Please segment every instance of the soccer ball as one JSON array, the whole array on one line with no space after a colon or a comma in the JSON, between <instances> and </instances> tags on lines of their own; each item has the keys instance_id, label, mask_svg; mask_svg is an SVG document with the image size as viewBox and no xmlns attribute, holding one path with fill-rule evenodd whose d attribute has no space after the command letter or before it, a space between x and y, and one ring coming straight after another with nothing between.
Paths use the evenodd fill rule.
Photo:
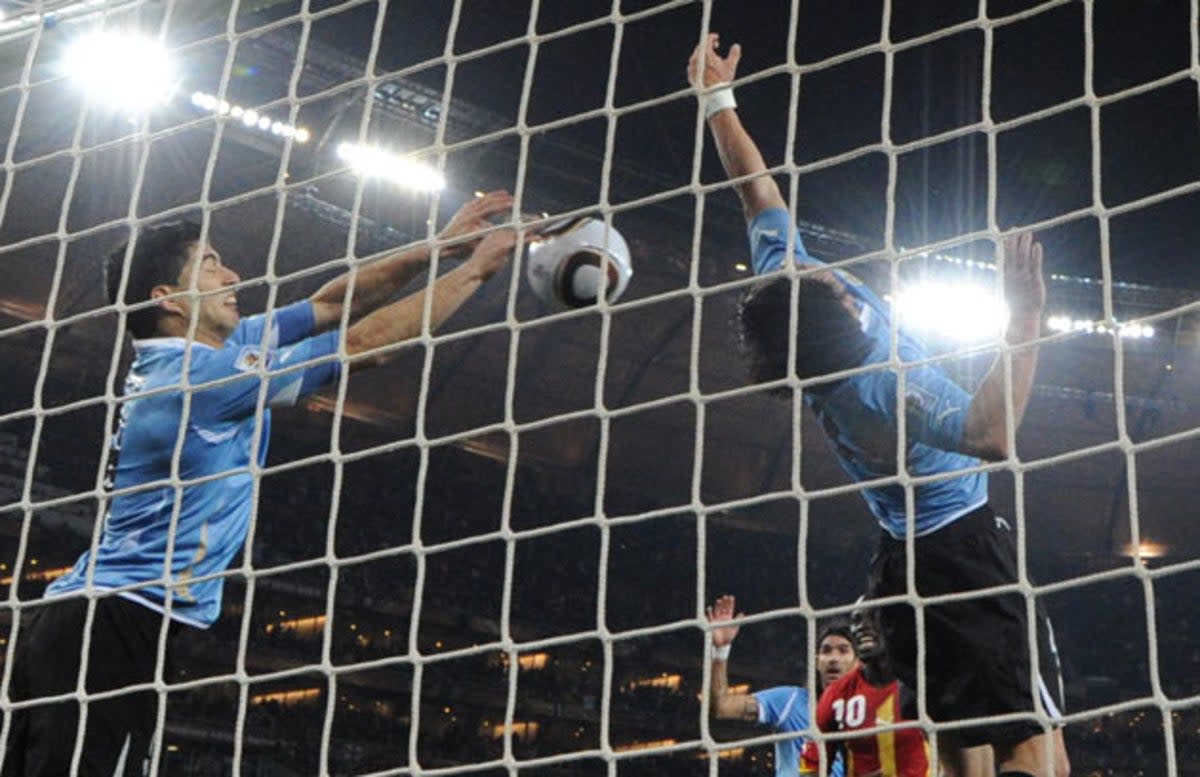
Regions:
<instances>
[{"instance_id":1,"label":"soccer ball","mask_svg":"<svg viewBox=\"0 0 1200 777\"><path fill-rule=\"evenodd\" d=\"M526 265L527 276L534 293L552 308L557 310L586 307L596 303L601 293L610 304L616 301L626 289L633 272L628 245L620 233L595 217L574 217L560 224L553 225L530 243Z\"/></svg>"}]
</instances>

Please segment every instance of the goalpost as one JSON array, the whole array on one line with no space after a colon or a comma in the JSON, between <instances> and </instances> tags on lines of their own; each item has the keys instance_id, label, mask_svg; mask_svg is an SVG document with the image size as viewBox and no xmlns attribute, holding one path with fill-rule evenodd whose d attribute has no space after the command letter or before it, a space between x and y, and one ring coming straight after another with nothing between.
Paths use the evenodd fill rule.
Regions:
<instances>
[{"instance_id":1,"label":"goalpost","mask_svg":"<svg viewBox=\"0 0 1200 777\"><path fill-rule=\"evenodd\" d=\"M13 80L0 84L0 117L9 129L0 191L0 263L15 256L11 295L0 290L0 347L35 355L28 401L0 406L0 450L24 472L0 481L0 513L8 520L2 571L9 577L3 610L8 626L0 708L5 712L2 741L10 740L12 712L42 702L13 700L12 663L21 638L22 613L34 611L41 601L20 588L53 580L38 555L60 550L34 546L37 516L52 514L96 554L110 486L105 479L115 450L99 454L87 488L61 488L48 481L39 458L48 421L78 411L103 413L103 438L115 429L123 406L126 318L145 304L129 299L109 306L80 280L79 248L133 235L156 221L199 213L207 237L216 210L264 197L275 199L258 230L268 232L264 259L248 262L240 288L264 287L268 312L285 304L280 288L324 273L356 271L390 247L415 240L435 240L437 225L454 211L436 192L447 185L449 159L493 142L514 142L516 213L529 213L556 194L530 185L534 139L593 120L603 122L596 201L563 207L555 216L599 213L608 225L682 196L693 200L687 281L678 288L640 292L636 274L624 301L594 311L531 316L520 255L493 298L493 319L442 334L430 332L431 303L426 299L423 333L413 339L423 349L413 398L413 427L402 436L359 444L354 431L387 409L356 406L346 370L335 388L312 402L332 419L324 450L279 464L249 467L257 502L264 477L326 464L332 473L324 548L313 548L310 558L257 566L254 540L264 531L257 503L241 558L227 572L200 577L244 580L245 592L221 620L236 620L236 659L233 671L189 680L172 676L165 661L169 622L164 618L154 682L159 742L151 773L165 773L168 697L231 683L238 687L231 743L233 773L243 774L254 684L319 676L319 773L358 772L333 750L340 684L349 672L400 669L409 672L408 738L394 765L371 772L413 775L597 767L612 776L631 761L654 755L700 755L713 776L723 768L718 754L734 747L763 746L789 737L772 734L727 741L714 735L707 717L711 647L689 658L701 700L696 737L629 744L613 736L613 724L623 725L616 700L621 642L693 629L708 646L705 605L722 592L703 573L712 548L711 518L732 510L752 509L786 497L799 502L798 592L794 605L747 618L752 625L786 616L804 618L807 644L813 646L821 617L848 614L854 597L830 607L816 602L805 581L815 500L858 493L864 486L843 484L819 489L805 488L799 450L815 444L804 421L796 379L786 489L708 502L702 489L711 403L761 393L761 387L745 385L706 391L702 352L707 303L749 286L749 278L730 272L714 282L702 270L705 220L729 194L727 181L706 182L704 111L684 81L686 53L673 66L680 80L674 93L623 105L616 99L627 27L693 7L677 0L628 9L615 0L607 13L547 32L537 20L552 0L532 0L522 37L464 51L456 44L465 0L454 0L440 55L390 72L379 59L388 14L398 12L384 0L288 3L248 0L204 4L221 21L202 26L203 14L187 0L40 0L13 10L0 22L0 61L7 61ZM1074 321L1068 315L1047 322L1042 344L1066 344L1089 337L1109 337L1113 348L1111 407L1116 435L1111 442L978 468L1013 478L1020 584L1033 623L1036 598L1111 581L1135 581L1143 590L1150 692L1067 713L1066 725L1150 709L1162 718L1163 762L1170 777L1187 773L1175 720L1200 708L1200 695L1172 695L1159 669L1156 582L1200 570L1200 559L1175 559L1158 565L1141 548L1139 455L1199 437L1196 428L1145 437L1131 416L1141 401L1127 387L1127 350L1139 339L1200 310L1200 301L1182 300L1144 315L1127 316L1111 251L1111 219L1200 191L1200 180L1170 187L1114 206L1103 198L1102 109L1121 100L1200 80L1200 0L1190 0L1190 66L1125 90L1096 94L1093 0L1084 0L1078 34L1085 40L1082 96L1008 119L993 117L995 38L998 32L1072 4L1064 0L1030 3L1011 14L991 13L981 0L977 12L946 28L894 40L892 23L898 4L881 0L880 39L811 63L796 58L801 1L787 3L787 54L760 71L741 74L735 86L749 87L774 76L790 81L785 155L775 167L795 219L800 179L836 165L881 154L886 160L886 211L877 251L849 252L836 265L851 271L869 262L885 262L887 286L897 293L905 284L903 267L921 261L964 264L995 281L1000 253L963 261L956 249L973 241L994 245L1013 228L998 217L999 143L1002 135L1075 110L1089 114L1091 197L1082 205L1019 228L1049 230L1088 217L1099 225L1099 279L1054 278L1099 290L1100 315ZM1121 460L1131 561L1118 567L1035 585L1029 573L1027 479L1058 465L1105 452ZM695 611L690 616L627 630L611 627L609 571L614 554L613 532L682 512L695 517ZM986 225L921 245L905 245L898 234L896 195L902 155L980 134L986 149ZM500 653L506 670L504 695L494 701L500 752L461 764L421 764L423 685L431 663ZM519 667L528 655L592 640L600 642L596 743L557 753L529 755L521 746L530 729L518 716ZM892 122L896 57L971 30L983 36L980 120L917 139L895 141ZM610 515L605 496L621 487L609 475L614 424L637 412L681 402L693 413L690 495L682 504ZM590 628L530 639L512 616L521 544L585 528L596 533L595 620ZM514 503L524 434L580 420L596 425L595 491L589 516L529 528L514 525ZM496 542L503 544L496 632L487 641L430 654L419 649L422 618L440 605L430 603L430 559L439 553ZM880 141L814 161L796 160L805 78L866 56L883 58ZM614 357L614 319L620 313L671 300L690 306L690 319L673 334L686 343L686 390L646 401L613 407L605 394ZM403 558L414 566L404 648L357 663L339 662L334 627L340 583L347 568ZM528 420L519 412L522 345L545 323L599 316L592 401L582 408ZM456 443L503 463L505 479L497 529L440 543L428 543L424 531L433 449ZM122 40L129 56L164 57L134 68L169 77L132 103L94 79L60 121L70 126L69 140L39 147L46 95L67 94L72 80L47 61L66 54L64 41L89 30L137 30L158 45ZM340 556L337 546L348 467L402 453L415 456L411 535L397 543ZM459 344L472 336L504 335L508 344L493 357L503 365L504 384L483 389L498 395L500 419L448 432L430 427L436 345ZM612 32L602 107L540 124L529 119L540 48L595 29ZM272 671L249 670L245 653L254 638L256 597L282 575L318 569L328 577L305 624L285 627L319 634L319 658ZM678 129L692 139L690 170L682 183L658 180L655 191L628 200L614 196L614 179L637 164L620 158L616 133L621 119L677 102L691 105L693 123ZM460 70L488 55L528 46L515 122L480 110L472 120L455 113ZM343 13L369 14L369 48L357 74L347 59L322 65L335 76L322 83L311 67L314 27ZM285 85L274 100L239 105L231 87L243 50L264 46L270 57L286 56L272 34L285 28L297 31L292 60L275 63ZM79 227L79 204L101 198L80 181L91 182L89 162L119 147L127 150L128 194L120 213ZM209 134L182 200L154 180L155 145ZM331 257L302 267L284 260L289 218L346 231L345 246ZM105 351L92 339L87 359L76 354L87 394L60 401L55 364L67 329L100 332L111 347ZM411 224L389 224L366 181L384 173L428 194L409 203ZM416 156L393 156L373 145L381 142L380 115L425 125L433 140ZM28 182L62 193L53 225L28 233L13 224L30 208ZM242 171L233 171L224 157L235 144L267 155L274 161L265 180L229 185ZM993 351L1012 357L999 339L956 344L934 361ZM352 174L344 208L315 194L316 186ZM174 439L174 525L184 487L194 484L178 471L186 428ZM702 2L688 31L691 46L713 27L713 2ZM82 701L81 731L90 701L113 693L90 695L84 687L88 639L75 692L56 699ZM173 59L224 49L206 59L203 76L171 70ZM912 477L900 466L891 481L905 487L911 519L914 489L931 479ZM445 69L441 92L409 77L423 68ZM912 572L906 601L915 607L919 624L928 601L917 594ZM128 123L97 131L98 116L115 111ZM939 741L920 693L918 725ZM902 397L906 366L896 357L880 369L896 369ZM258 393L259 436L266 404L266 381ZM435 250L430 278L451 261ZM316 123L310 106L338 103ZM632 250L638 271L655 261ZM464 133L451 133L452 121L475 123ZM812 660L801 683L816 687ZM1037 721L1050 727L1049 711L1039 705ZM182 386L186 413L195 386ZM308 156L336 149L326 160L307 162ZM88 591L90 625L98 592ZM44 182L65 170L61 187ZM362 102L356 123L347 106ZM276 446L289 430L275 428Z\"/></svg>"}]
</instances>

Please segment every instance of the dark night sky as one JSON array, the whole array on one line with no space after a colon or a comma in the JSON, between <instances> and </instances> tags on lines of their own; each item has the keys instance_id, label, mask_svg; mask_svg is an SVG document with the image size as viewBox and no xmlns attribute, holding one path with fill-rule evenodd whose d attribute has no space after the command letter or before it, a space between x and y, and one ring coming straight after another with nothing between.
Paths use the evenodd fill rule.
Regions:
<instances>
[{"instance_id":1,"label":"dark night sky","mask_svg":"<svg viewBox=\"0 0 1200 777\"><path fill-rule=\"evenodd\" d=\"M1105 105L1100 111L1102 202L1110 208L1200 179L1197 82L1185 79ZM997 139L997 215L1001 227L1037 222L1092 204L1092 115L1084 105L1000 133ZM990 102L992 119L1002 123L1085 95L1085 6L1074 1L995 29ZM987 137L979 131L898 156L895 226L897 244L910 246L986 228ZM893 143L909 143L982 120L984 33L971 29L895 53L890 125ZM1136 3L1105 1L1094 4L1094 92L1101 97L1178 72L1190 66L1187 0L1148 0ZM794 158L800 165L881 143L885 56L875 51L807 74L801 80ZM1192 193L1114 217L1110 224L1113 269L1117 280L1200 288L1200 265L1191 255L1200 233L1195 214L1200 197ZM534 125L603 107L615 28L605 25L540 44L526 119ZM702 6L690 4L627 23L623 30L615 92L617 107L665 95L684 87L684 63L700 33ZM850 161L800 175L798 214L807 219L867 236L882 246L886 203L887 157L867 150ZM615 132L616 158L660 174L665 186L685 185L690 178L696 113L693 99L686 97L623 116ZM810 65L880 41L882 1L802 0L796 35L796 61ZM740 74L748 76L786 61L790 2L783 0L714 3L710 27L745 48ZM443 54L453 3L396 2L388 10L378 62L381 71L414 66ZM516 120L529 49L524 43L457 64L453 95ZM453 51L469 53L526 35L532 3L520 0L466 0L462 5ZM772 165L784 162L790 78L783 74L739 89L742 117ZM979 9L975 0L896 0L892 5L890 37L896 44L972 19ZM1100 275L1099 223L1091 216L1045 231L1052 271ZM370 4L317 21L313 33L351 55L366 57L377 7ZM595 0L542 1L535 29L545 34L609 14L612 3ZM554 133L603 152L604 121L590 120ZM1039 6L1028 0L992 0L987 13L997 18ZM446 69L439 63L414 75L432 86L443 87ZM715 154L705 147L703 179L719 180ZM662 5L643 0L621 4L624 14ZM614 202L650 193L613 191Z\"/></svg>"}]
</instances>

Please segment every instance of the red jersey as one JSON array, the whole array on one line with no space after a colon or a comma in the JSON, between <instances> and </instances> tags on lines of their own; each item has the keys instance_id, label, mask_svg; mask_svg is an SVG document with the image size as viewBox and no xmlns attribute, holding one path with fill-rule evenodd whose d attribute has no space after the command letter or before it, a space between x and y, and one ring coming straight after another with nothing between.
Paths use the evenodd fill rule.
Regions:
<instances>
[{"instance_id":1,"label":"red jersey","mask_svg":"<svg viewBox=\"0 0 1200 777\"><path fill-rule=\"evenodd\" d=\"M881 688L867 683L860 664L853 671L834 682L823 692L817 707L817 726L823 732L866 730L879 725L895 723L903 720L900 708L899 686L896 680ZM873 733L840 742L846 753L846 777L860 777L878 772L883 777L930 777L929 753L923 732L917 728Z\"/></svg>"}]
</instances>

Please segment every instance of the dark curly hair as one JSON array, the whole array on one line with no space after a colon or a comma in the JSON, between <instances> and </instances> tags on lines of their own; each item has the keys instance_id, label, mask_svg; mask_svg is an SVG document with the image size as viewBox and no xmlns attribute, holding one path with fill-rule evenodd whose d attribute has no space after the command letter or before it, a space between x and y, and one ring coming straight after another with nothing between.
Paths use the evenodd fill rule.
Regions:
<instances>
[{"instance_id":1,"label":"dark curly hair","mask_svg":"<svg viewBox=\"0 0 1200 777\"><path fill-rule=\"evenodd\" d=\"M818 634L817 645L818 649L825 639L831 636L839 636L843 638L853 646L854 642L851 636L851 629L849 620L838 618L826 623L820 630Z\"/></svg>"},{"instance_id":2,"label":"dark curly hair","mask_svg":"<svg viewBox=\"0 0 1200 777\"><path fill-rule=\"evenodd\" d=\"M801 380L832 373L863 364L871 346L831 285L810 276L797 279L796 328L796 374ZM792 304L791 278L780 274L751 286L740 299L735 318L739 347L753 383L762 383L781 379L788 374L790 315ZM777 387L770 393L784 397L791 396L788 387Z\"/></svg>"},{"instance_id":3,"label":"dark curly hair","mask_svg":"<svg viewBox=\"0 0 1200 777\"><path fill-rule=\"evenodd\" d=\"M128 260L129 269L124 301L131 304L147 300L156 286L177 284L182 270L188 259L190 246L200 240L201 226L194 221L171 221L140 229L134 238L134 249ZM123 268L130 242L126 241L109 253L104 262L105 290L109 304L117 304ZM128 312L127 322L130 333L136 338L146 338L155 335L159 311L154 305Z\"/></svg>"}]
</instances>

